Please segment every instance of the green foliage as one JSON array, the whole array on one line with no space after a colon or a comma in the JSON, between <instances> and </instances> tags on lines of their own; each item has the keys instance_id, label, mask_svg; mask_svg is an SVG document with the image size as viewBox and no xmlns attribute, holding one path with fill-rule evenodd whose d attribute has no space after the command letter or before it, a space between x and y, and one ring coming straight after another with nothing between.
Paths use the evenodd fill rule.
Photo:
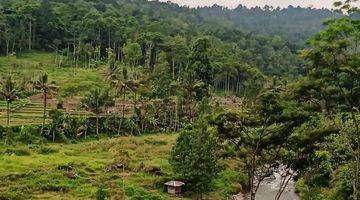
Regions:
<instances>
[{"instance_id":1,"label":"green foliage","mask_svg":"<svg viewBox=\"0 0 360 200\"><path fill-rule=\"evenodd\" d=\"M142 54L140 45L137 43L133 43L130 41L128 41L126 45L124 47L125 63L129 65L129 66L136 67L139 63L140 59L142 58Z\"/></svg>"},{"instance_id":2,"label":"green foliage","mask_svg":"<svg viewBox=\"0 0 360 200\"><path fill-rule=\"evenodd\" d=\"M332 179L332 184L334 184L334 188L332 192L333 193L329 195L330 197L328 198L333 200L337 199L350 200L353 193L352 180L352 170L348 169L350 165L346 165L339 167L334 174L333 181Z\"/></svg>"},{"instance_id":3,"label":"green foliage","mask_svg":"<svg viewBox=\"0 0 360 200\"><path fill-rule=\"evenodd\" d=\"M28 126L22 126L20 131L18 135L16 136L15 140L27 144L38 144L43 142L44 140L43 136L41 134L38 126L26 125Z\"/></svg>"},{"instance_id":4,"label":"green foliage","mask_svg":"<svg viewBox=\"0 0 360 200\"><path fill-rule=\"evenodd\" d=\"M205 124L200 124L197 126L189 126L184 128L171 152L170 164L172 165L174 173L178 174L186 183L190 190L197 194L201 195L210 191L214 184L214 179L220 171L217 154L217 145L213 130L207 128Z\"/></svg>"},{"instance_id":5,"label":"green foliage","mask_svg":"<svg viewBox=\"0 0 360 200\"><path fill-rule=\"evenodd\" d=\"M101 114L104 110L105 108L114 104L114 102L112 98L109 93L109 90L103 90L99 88L93 88L82 100L82 105L88 110L92 112L97 115Z\"/></svg>"},{"instance_id":6,"label":"green foliage","mask_svg":"<svg viewBox=\"0 0 360 200\"><path fill-rule=\"evenodd\" d=\"M96 196L96 200L104 200L108 199L109 195L107 190L102 186L100 186L97 191Z\"/></svg>"},{"instance_id":7,"label":"green foliage","mask_svg":"<svg viewBox=\"0 0 360 200\"><path fill-rule=\"evenodd\" d=\"M27 148L10 148L6 149L3 153L9 155L23 156L27 156L31 155L31 154Z\"/></svg>"},{"instance_id":8,"label":"green foliage","mask_svg":"<svg viewBox=\"0 0 360 200\"><path fill-rule=\"evenodd\" d=\"M196 97L200 100L205 97L209 96L209 88L213 82L213 67L210 62L209 53L210 43L209 39L205 38L201 38L196 40L192 46L191 51L189 57L189 63L186 70L186 75L189 80L193 82L199 81L199 82L203 83L202 86L197 88L196 93Z\"/></svg>"},{"instance_id":9,"label":"green foliage","mask_svg":"<svg viewBox=\"0 0 360 200\"><path fill-rule=\"evenodd\" d=\"M59 152L57 150L47 146L42 145L40 146L36 149L36 150L38 154L47 155Z\"/></svg>"},{"instance_id":10,"label":"green foliage","mask_svg":"<svg viewBox=\"0 0 360 200\"><path fill-rule=\"evenodd\" d=\"M344 19L328 21L325 29L313 37L309 42L311 48L303 51L303 56L310 61L312 65L306 78L299 82L299 96L303 104L308 104L308 108L311 108L313 112L324 113L325 117L333 127L337 128L332 130L339 135L330 140L328 146L323 146L323 151L315 157L317 160L315 166L319 167L319 172L314 166L315 171L308 177L309 183L314 188L328 187L331 175L334 170L350 163L354 163L352 169L352 177L353 191L352 198L357 199L360 197L360 163L359 154L360 150L359 107L360 82L359 78L360 68L359 52L357 50L357 43L360 38L360 20ZM337 151L348 152L341 155ZM314 103L309 104L309 100ZM335 192L339 188L334 188ZM341 180L337 183L341 184ZM334 158L336 160L329 160Z\"/></svg>"},{"instance_id":11,"label":"green foliage","mask_svg":"<svg viewBox=\"0 0 360 200\"><path fill-rule=\"evenodd\" d=\"M0 81L1 88L0 93L0 99L6 101L7 103L6 111L7 113L7 126L11 125L10 124L10 117L11 107L11 103L19 98L19 92L15 81L11 75L9 75L4 78L4 79Z\"/></svg>"}]
</instances>

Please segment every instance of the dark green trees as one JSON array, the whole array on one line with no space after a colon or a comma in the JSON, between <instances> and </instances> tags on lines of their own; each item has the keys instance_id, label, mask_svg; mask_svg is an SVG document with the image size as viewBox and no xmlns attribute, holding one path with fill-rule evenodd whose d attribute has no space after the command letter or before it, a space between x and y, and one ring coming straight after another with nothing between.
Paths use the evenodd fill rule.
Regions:
<instances>
[{"instance_id":1,"label":"dark green trees","mask_svg":"<svg viewBox=\"0 0 360 200\"><path fill-rule=\"evenodd\" d=\"M310 40L311 48L303 52L305 58L307 58L312 64L309 74L306 79L299 83L299 97L304 100L311 101L313 106L318 112L322 112L329 119L333 121L333 125L339 128L341 135L345 136L347 151L351 152L353 158L351 162L353 173L353 199L360 199L360 120L359 116L360 102L360 53L358 44L360 40L360 20L340 19L342 20L331 21L327 23L327 27ZM349 161L344 160L342 161L348 163Z\"/></svg>"},{"instance_id":2,"label":"dark green trees","mask_svg":"<svg viewBox=\"0 0 360 200\"><path fill-rule=\"evenodd\" d=\"M193 74L194 79L199 80L207 84L207 85L211 85L213 81L213 69L210 62L210 57L209 53L210 43L209 39L205 38L201 38L197 40L196 40L193 45L192 44L191 51L189 57L189 65L187 68L188 72Z\"/></svg>"},{"instance_id":3,"label":"dark green trees","mask_svg":"<svg viewBox=\"0 0 360 200\"><path fill-rule=\"evenodd\" d=\"M230 112L222 113L216 116L212 123L217 126L218 137L224 142L223 144L228 148L236 150L235 156L244 163L244 169L248 174L249 178L250 196L252 200L256 199L256 195L262 181L277 168L282 165L285 169L283 174L284 181L280 188L275 199L279 199L286 187L287 181L293 177L294 173L301 171L306 163L302 163L304 158L306 160L313 152L312 146L329 134L320 134L317 132L313 133L312 138L304 137L298 137L296 130L309 120L311 116L302 106L292 99L288 92L282 87L276 86L272 86L265 89L257 96L252 106L241 112L237 113Z\"/></svg>"},{"instance_id":4,"label":"dark green trees","mask_svg":"<svg viewBox=\"0 0 360 200\"><path fill-rule=\"evenodd\" d=\"M210 190L213 184L212 180L216 177L220 170L218 162L218 158L216 153L217 145L214 135L214 131L207 127L206 124L201 124L197 126L188 126L182 131L176 143L171 152L170 162L173 167L173 171L181 177L191 189L193 191L200 196Z\"/></svg>"},{"instance_id":5,"label":"dark green trees","mask_svg":"<svg viewBox=\"0 0 360 200\"><path fill-rule=\"evenodd\" d=\"M191 51L189 57L189 63L187 67L185 76L189 81L194 82L199 81L203 83L203 86L198 88L196 92L196 99L200 100L205 97L209 96L210 88L213 82L213 68L211 64L209 55L210 41L206 38L201 38L196 40L192 46Z\"/></svg>"}]
</instances>

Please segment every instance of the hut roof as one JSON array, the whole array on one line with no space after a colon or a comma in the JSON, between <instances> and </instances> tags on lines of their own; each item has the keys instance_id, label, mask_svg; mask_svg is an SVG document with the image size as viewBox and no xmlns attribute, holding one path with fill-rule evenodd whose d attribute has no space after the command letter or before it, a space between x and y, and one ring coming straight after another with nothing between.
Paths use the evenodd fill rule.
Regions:
<instances>
[{"instance_id":1,"label":"hut roof","mask_svg":"<svg viewBox=\"0 0 360 200\"><path fill-rule=\"evenodd\" d=\"M168 186L176 187L180 187L186 184L180 181L168 181L170 182L166 182L165 185Z\"/></svg>"}]
</instances>

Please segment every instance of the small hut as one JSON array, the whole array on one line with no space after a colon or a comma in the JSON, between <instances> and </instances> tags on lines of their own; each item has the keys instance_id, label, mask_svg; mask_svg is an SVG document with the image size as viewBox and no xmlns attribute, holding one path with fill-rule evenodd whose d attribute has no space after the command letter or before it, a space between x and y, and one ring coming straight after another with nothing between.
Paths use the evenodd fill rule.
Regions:
<instances>
[{"instance_id":1,"label":"small hut","mask_svg":"<svg viewBox=\"0 0 360 200\"><path fill-rule=\"evenodd\" d=\"M175 194L173 195L180 194L181 194L181 189L184 184L185 186L185 183L178 181L169 181L164 184L166 187L168 193L171 194Z\"/></svg>"}]
</instances>

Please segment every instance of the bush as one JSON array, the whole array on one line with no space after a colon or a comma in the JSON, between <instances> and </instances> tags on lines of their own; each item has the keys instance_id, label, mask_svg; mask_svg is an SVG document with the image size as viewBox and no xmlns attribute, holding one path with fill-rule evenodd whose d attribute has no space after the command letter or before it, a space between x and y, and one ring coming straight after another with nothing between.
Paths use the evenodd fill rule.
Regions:
<instances>
[{"instance_id":1,"label":"bush","mask_svg":"<svg viewBox=\"0 0 360 200\"><path fill-rule=\"evenodd\" d=\"M351 196L353 193L353 185L352 171L350 165L346 165L341 167L336 171L333 179L332 182L335 186L329 199L334 200L348 200L352 199Z\"/></svg>"},{"instance_id":2,"label":"bush","mask_svg":"<svg viewBox=\"0 0 360 200\"><path fill-rule=\"evenodd\" d=\"M4 139L6 134L5 135L6 129L6 128L2 126L0 126L0 139L3 140Z\"/></svg>"},{"instance_id":3,"label":"bush","mask_svg":"<svg viewBox=\"0 0 360 200\"><path fill-rule=\"evenodd\" d=\"M37 151L37 153L41 154L46 155L54 153L57 153L58 151L50 147L43 146L39 146L41 147L38 147L36 151Z\"/></svg>"},{"instance_id":4,"label":"bush","mask_svg":"<svg viewBox=\"0 0 360 200\"><path fill-rule=\"evenodd\" d=\"M108 199L109 195L109 193L107 189L106 189L102 186L100 186L97 191L96 196L96 200L104 200Z\"/></svg>"},{"instance_id":5,"label":"bush","mask_svg":"<svg viewBox=\"0 0 360 200\"><path fill-rule=\"evenodd\" d=\"M22 126L20 131L19 134L16 135L16 140L26 144L38 144L43 142L44 140L44 138L41 134L39 130L38 126L29 125L27 126Z\"/></svg>"},{"instance_id":6,"label":"bush","mask_svg":"<svg viewBox=\"0 0 360 200\"><path fill-rule=\"evenodd\" d=\"M17 148L13 149L6 149L4 153L5 154L11 155L22 156L29 156L31 154L29 150L24 148Z\"/></svg>"},{"instance_id":7,"label":"bush","mask_svg":"<svg viewBox=\"0 0 360 200\"><path fill-rule=\"evenodd\" d=\"M195 192L199 195L203 194L211 190L214 184L214 180L217 176L221 169L218 160L216 152L217 148L216 140L214 136L214 131L208 128L207 123L201 122L195 126L189 126L183 130L178 138L176 143L171 152L171 156L169 161L173 168L175 173L176 173L184 180L186 180L186 185L191 191Z\"/></svg>"}]
</instances>

